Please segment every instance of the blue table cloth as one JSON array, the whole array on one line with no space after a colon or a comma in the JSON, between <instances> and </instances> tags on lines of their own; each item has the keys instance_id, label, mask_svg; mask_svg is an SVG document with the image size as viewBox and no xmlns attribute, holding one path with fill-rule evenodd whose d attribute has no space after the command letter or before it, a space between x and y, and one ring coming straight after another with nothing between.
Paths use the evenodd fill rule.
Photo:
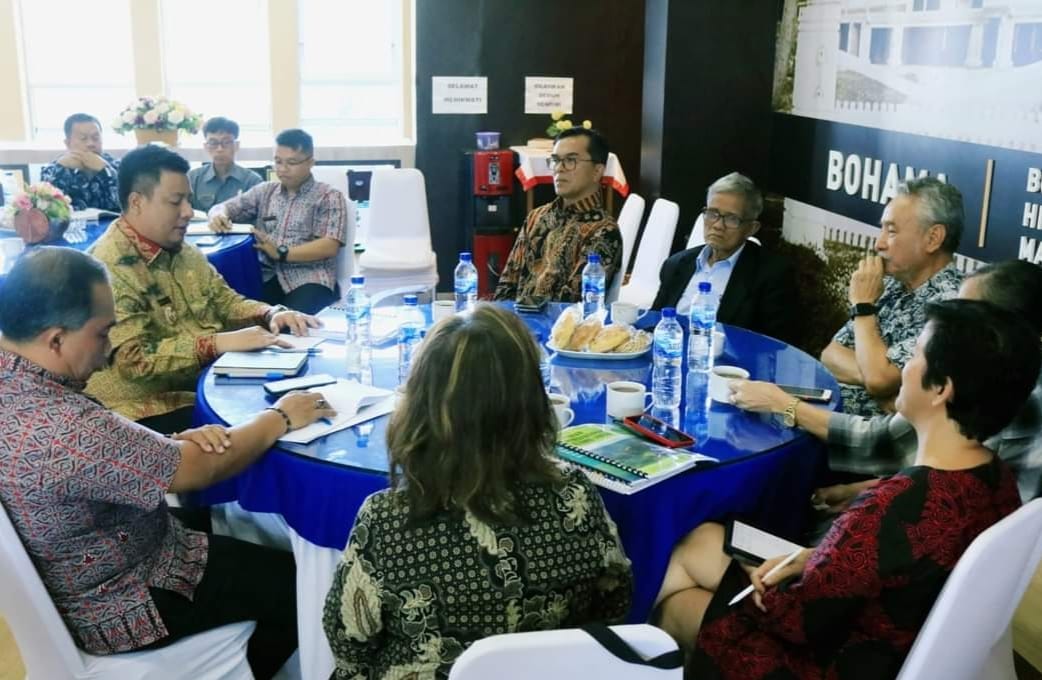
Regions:
<instances>
[{"instance_id":1,"label":"blue table cloth","mask_svg":"<svg viewBox=\"0 0 1042 680\"><path fill-rule=\"evenodd\" d=\"M200 247L203 253L233 289L248 298L259 300L262 288L260 267L256 251L253 247L254 240L252 235L245 235L225 235L220 237L220 241L217 245ZM87 226L87 240L77 243L70 243L62 239L49 245L63 246L85 251L105 232L112 219L107 218ZM0 230L0 238L17 237L15 233ZM203 236L189 236L185 239L191 243L196 243ZM0 288L5 277L0 274Z\"/></svg>"},{"instance_id":2,"label":"blue table cloth","mask_svg":"<svg viewBox=\"0 0 1042 680\"><path fill-rule=\"evenodd\" d=\"M756 525L797 540L816 473L824 461L822 445L807 434L784 426L777 418L743 412L729 405L698 403L683 403L676 413L659 413L698 437L695 449L720 460L720 465L688 471L630 496L601 489L608 511L617 524L624 547L633 564L635 592L629 621L638 622L647 618L674 544L699 523L738 514ZM326 437L305 447L281 446L272 450L239 475L196 495L195 501L205 505L236 501L249 512L279 513L300 536L321 547L344 548L356 513L366 496L388 486L384 417ZM741 366L750 371L752 378L838 390L836 382L820 363L800 350L753 332L725 326L726 347L715 363ZM650 354L626 361L597 361L551 357L553 390L569 395L577 423L605 421L605 384L617 379L650 383ZM263 381L216 379L209 370L198 380L195 423L239 424L270 404L260 386ZM311 357L304 371L343 375L343 345L325 342L322 353ZM391 347L374 350L374 383L383 387L397 384L396 349ZM545 337L561 306L553 305L545 314L521 316L535 333ZM641 322L650 327L658 318L652 313ZM828 407L838 407L838 395Z\"/></svg>"}]
</instances>

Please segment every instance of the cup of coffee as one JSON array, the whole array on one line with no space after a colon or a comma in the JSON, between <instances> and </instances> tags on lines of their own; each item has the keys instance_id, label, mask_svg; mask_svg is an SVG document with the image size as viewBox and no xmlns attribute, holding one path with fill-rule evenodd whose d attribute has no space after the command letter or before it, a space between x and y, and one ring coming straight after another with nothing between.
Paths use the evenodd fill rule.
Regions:
<instances>
[{"instance_id":1,"label":"cup of coffee","mask_svg":"<svg viewBox=\"0 0 1042 680\"><path fill-rule=\"evenodd\" d=\"M570 400L566 395L553 393L548 395L550 401L558 421L560 429L566 427L574 420L574 412L570 407Z\"/></svg>"},{"instance_id":2,"label":"cup of coffee","mask_svg":"<svg viewBox=\"0 0 1042 680\"><path fill-rule=\"evenodd\" d=\"M712 337L713 339L713 350L714 356L719 356L722 354L724 347L726 338L725 333L718 329L714 329Z\"/></svg>"},{"instance_id":3,"label":"cup of coffee","mask_svg":"<svg viewBox=\"0 0 1042 680\"><path fill-rule=\"evenodd\" d=\"M434 323L444 318L446 318L455 314L455 300L436 300L432 302L432 319Z\"/></svg>"},{"instance_id":4,"label":"cup of coffee","mask_svg":"<svg viewBox=\"0 0 1042 680\"><path fill-rule=\"evenodd\" d=\"M739 367L722 365L713 367L710 375L709 386L709 396L715 401L722 403L731 403L730 396L730 381L737 379L747 379L751 376L748 371Z\"/></svg>"},{"instance_id":5,"label":"cup of coffee","mask_svg":"<svg viewBox=\"0 0 1042 680\"><path fill-rule=\"evenodd\" d=\"M614 324L625 325L634 325L646 312L646 310L642 313L638 306L633 303L618 301L611 304L611 319Z\"/></svg>"},{"instance_id":6,"label":"cup of coffee","mask_svg":"<svg viewBox=\"0 0 1042 680\"><path fill-rule=\"evenodd\" d=\"M644 412L649 404L652 393L648 391L642 383L630 381L615 381L607 384L606 389L606 412L609 417L622 420L627 417L639 415Z\"/></svg>"}]
</instances>

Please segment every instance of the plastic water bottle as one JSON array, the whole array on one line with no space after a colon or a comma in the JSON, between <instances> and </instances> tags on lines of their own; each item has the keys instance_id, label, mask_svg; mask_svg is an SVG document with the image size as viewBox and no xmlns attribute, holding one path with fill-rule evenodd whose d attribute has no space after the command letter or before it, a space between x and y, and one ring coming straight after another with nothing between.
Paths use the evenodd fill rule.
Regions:
<instances>
[{"instance_id":1,"label":"plastic water bottle","mask_svg":"<svg viewBox=\"0 0 1042 680\"><path fill-rule=\"evenodd\" d=\"M717 307L717 298L712 292L712 288L710 282L699 282L698 287L698 293L692 304L690 314L690 332L688 346L688 369L694 371L709 371L712 367L714 354L713 345L713 333L716 321Z\"/></svg>"},{"instance_id":2,"label":"plastic water bottle","mask_svg":"<svg viewBox=\"0 0 1042 680\"><path fill-rule=\"evenodd\" d=\"M587 263L582 272L583 306L584 317L601 311L604 307L606 283L606 276L598 253L588 253Z\"/></svg>"},{"instance_id":3,"label":"plastic water bottle","mask_svg":"<svg viewBox=\"0 0 1042 680\"><path fill-rule=\"evenodd\" d=\"M419 309L416 295L407 295L403 297L404 307L401 313L398 334L399 378L399 384L404 385L407 381L413 359L421 342L425 324L423 314Z\"/></svg>"},{"instance_id":4,"label":"plastic water bottle","mask_svg":"<svg viewBox=\"0 0 1042 680\"><path fill-rule=\"evenodd\" d=\"M544 345L542 335L533 332L532 336L537 345L540 357L540 361L539 365L542 382L546 391L549 392L551 387L552 377L550 361L550 357Z\"/></svg>"},{"instance_id":5,"label":"plastic water bottle","mask_svg":"<svg viewBox=\"0 0 1042 680\"><path fill-rule=\"evenodd\" d=\"M685 402L683 426L683 430L692 436L698 444L703 444L708 437L708 422L710 406L709 387L710 371L689 370L686 376L685 387Z\"/></svg>"},{"instance_id":6,"label":"plastic water bottle","mask_svg":"<svg viewBox=\"0 0 1042 680\"><path fill-rule=\"evenodd\" d=\"M679 407L682 390L682 366L684 342L683 329L677 321L675 307L662 308L660 321L654 330L653 351L653 369L652 382L653 404L656 409L674 409Z\"/></svg>"},{"instance_id":7,"label":"plastic water bottle","mask_svg":"<svg viewBox=\"0 0 1042 680\"><path fill-rule=\"evenodd\" d=\"M346 367L347 379L361 382L371 360L371 338L370 334L371 314L371 301L364 288L364 276L352 276L350 286L344 299L345 314L347 327L345 341Z\"/></svg>"},{"instance_id":8,"label":"plastic water bottle","mask_svg":"<svg viewBox=\"0 0 1042 680\"><path fill-rule=\"evenodd\" d=\"M471 252L460 252L458 264L455 269L454 276L455 308L457 312L470 310L474 307L477 297L478 273L473 263Z\"/></svg>"}]
</instances>

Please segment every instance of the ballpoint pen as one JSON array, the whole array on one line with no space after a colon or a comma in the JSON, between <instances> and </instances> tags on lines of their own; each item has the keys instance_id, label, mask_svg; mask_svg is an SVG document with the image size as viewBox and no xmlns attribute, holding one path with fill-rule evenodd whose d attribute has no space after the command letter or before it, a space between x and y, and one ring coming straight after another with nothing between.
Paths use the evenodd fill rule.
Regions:
<instances>
[{"instance_id":1,"label":"ballpoint pen","mask_svg":"<svg viewBox=\"0 0 1042 680\"><path fill-rule=\"evenodd\" d=\"M785 558L766 573L763 578L765 579L774 575L794 561L804 549L801 547L794 551ZM728 606L732 606L742 600L754 591L754 587L751 583L747 588L744 589L729 601Z\"/></svg>"}]
</instances>

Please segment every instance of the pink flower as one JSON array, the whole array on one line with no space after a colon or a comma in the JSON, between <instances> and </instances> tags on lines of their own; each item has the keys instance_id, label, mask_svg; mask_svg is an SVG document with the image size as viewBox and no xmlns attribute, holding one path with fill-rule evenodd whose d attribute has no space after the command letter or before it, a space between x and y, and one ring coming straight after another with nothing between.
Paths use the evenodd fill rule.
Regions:
<instances>
[{"instance_id":1,"label":"pink flower","mask_svg":"<svg viewBox=\"0 0 1042 680\"><path fill-rule=\"evenodd\" d=\"M23 211L30 210L33 206L31 199L28 194L20 194L14 198L13 203L18 210Z\"/></svg>"}]
</instances>

